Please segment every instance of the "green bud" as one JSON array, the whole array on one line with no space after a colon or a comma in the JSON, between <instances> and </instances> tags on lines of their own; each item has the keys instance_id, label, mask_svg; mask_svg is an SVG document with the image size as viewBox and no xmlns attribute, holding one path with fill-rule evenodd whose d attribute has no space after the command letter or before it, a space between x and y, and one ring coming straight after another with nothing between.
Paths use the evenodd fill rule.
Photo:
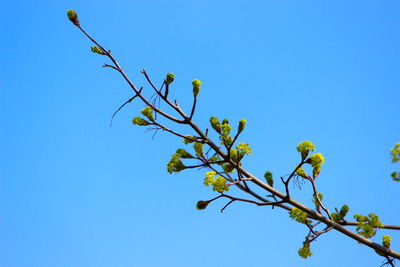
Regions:
<instances>
[{"instance_id":1,"label":"green bud","mask_svg":"<svg viewBox=\"0 0 400 267\"><path fill-rule=\"evenodd\" d=\"M67 15L70 21L76 26L80 26L80 24L77 14L74 10L70 9L69 11L68 9Z\"/></svg>"},{"instance_id":2,"label":"green bud","mask_svg":"<svg viewBox=\"0 0 400 267\"><path fill-rule=\"evenodd\" d=\"M301 167L297 169L296 173L297 175L306 179L309 179L309 177L305 171L302 167ZM297 167L296 165L295 170Z\"/></svg>"},{"instance_id":3,"label":"green bud","mask_svg":"<svg viewBox=\"0 0 400 267\"><path fill-rule=\"evenodd\" d=\"M166 80L165 81L167 85L168 83L168 85L172 83L174 80L175 75L172 73L168 73L166 76Z\"/></svg>"},{"instance_id":4,"label":"green bud","mask_svg":"<svg viewBox=\"0 0 400 267\"><path fill-rule=\"evenodd\" d=\"M140 117L134 117L132 121L133 124L136 125L142 126L146 126L150 124L149 122Z\"/></svg>"},{"instance_id":5,"label":"green bud","mask_svg":"<svg viewBox=\"0 0 400 267\"><path fill-rule=\"evenodd\" d=\"M180 158L193 158L193 156L185 150L181 148L179 148L176 152L177 156L178 154Z\"/></svg>"},{"instance_id":6,"label":"green bud","mask_svg":"<svg viewBox=\"0 0 400 267\"><path fill-rule=\"evenodd\" d=\"M229 120L225 118L224 120L223 118L222 125L225 124L229 124Z\"/></svg>"},{"instance_id":7,"label":"green bud","mask_svg":"<svg viewBox=\"0 0 400 267\"><path fill-rule=\"evenodd\" d=\"M198 94L199 93L201 84L202 84L200 80L196 79L192 81L193 89L193 94L196 98Z\"/></svg>"},{"instance_id":8,"label":"green bud","mask_svg":"<svg viewBox=\"0 0 400 267\"><path fill-rule=\"evenodd\" d=\"M313 170L313 177L314 179L317 178L317 177L320 173L321 168L319 167L315 167Z\"/></svg>"},{"instance_id":9,"label":"green bud","mask_svg":"<svg viewBox=\"0 0 400 267\"><path fill-rule=\"evenodd\" d=\"M151 121L154 121L153 110L151 107L146 107L142 109L141 113Z\"/></svg>"},{"instance_id":10,"label":"green bud","mask_svg":"<svg viewBox=\"0 0 400 267\"><path fill-rule=\"evenodd\" d=\"M218 118L217 118L213 116L210 119L210 123L212 127L217 133L222 134L221 130L221 126L219 121Z\"/></svg>"},{"instance_id":11,"label":"green bud","mask_svg":"<svg viewBox=\"0 0 400 267\"><path fill-rule=\"evenodd\" d=\"M347 214L349 210L348 204L347 206L345 203L345 206L344 204L340 210L339 214L340 214L343 219Z\"/></svg>"},{"instance_id":12,"label":"green bud","mask_svg":"<svg viewBox=\"0 0 400 267\"><path fill-rule=\"evenodd\" d=\"M95 53L102 55L106 55L105 54L99 47L93 46L92 45L91 50L94 54Z\"/></svg>"},{"instance_id":13,"label":"green bud","mask_svg":"<svg viewBox=\"0 0 400 267\"><path fill-rule=\"evenodd\" d=\"M265 178L269 186L273 187L273 176L271 172L269 171L267 171L264 175Z\"/></svg>"},{"instance_id":14,"label":"green bud","mask_svg":"<svg viewBox=\"0 0 400 267\"><path fill-rule=\"evenodd\" d=\"M196 205L196 209L201 210L207 209L205 208L208 206L209 202L207 201L198 201Z\"/></svg>"},{"instance_id":15,"label":"green bud","mask_svg":"<svg viewBox=\"0 0 400 267\"><path fill-rule=\"evenodd\" d=\"M400 172L393 172L391 175L392 179L395 181L399 182L400 180Z\"/></svg>"},{"instance_id":16,"label":"green bud","mask_svg":"<svg viewBox=\"0 0 400 267\"><path fill-rule=\"evenodd\" d=\"M247 123L246 119L242 118L239 122L238 131L239 134L243 131Z\"/></svg>"},{"instance_id":17,"label":"green bud","mask_svg":"<svg viewBox=\"0 0 400 267\"><path fill-rule=\"evenodd\" d=\"M395 148L394 146L391 150L392 162L394 163L400 161L400 142L398 143L396 143Z\"/></svg>"},{"instance_id":18,"label":"green bud","mask_svg":"<svg viewBox=\"0 0 400 267\"><path fill-rule=\"evenodd\" d=\"M233 165L226 163L225 162L222 166L223 169L225 173L232 173L234 171L235 167Z\"/></svg>"},{"instance_id":19,"label":"green bud","mask_svg":"<svg viewBox=\"0 0 400 267\"><path fill-rule=\"evenodd\" d=\"M382 238L382 245L387 248L390 248L391 241L391 237L388 235L384 235Z\"/></svg>"}]
</instances>

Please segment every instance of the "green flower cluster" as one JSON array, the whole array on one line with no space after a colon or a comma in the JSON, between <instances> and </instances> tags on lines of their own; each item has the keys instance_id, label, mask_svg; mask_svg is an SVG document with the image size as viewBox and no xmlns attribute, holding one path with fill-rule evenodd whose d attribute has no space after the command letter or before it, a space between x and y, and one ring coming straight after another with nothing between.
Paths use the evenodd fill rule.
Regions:
<instances>
[{"instance_id":1,"label":"green flower cluster","mask_svg":"<svg viewBox=\"0 0 400 267\"><path fill-rule=\"evenodd\" d=\"M299 248L298 252L299 256L305 259L311 256L312 256L312 252L311 251L309 242L305 241L307 242L303 242L303 247Z\"/></svg>"},{"instance_id":2,"label":"green flower cluster","mask_svg":"<svg viewBox=\"0 0 400 267\"><path fill-rule=\"evenodd\" d=\"M77 14L74 10L71 9L67 11L67 15L70 21L76 26L80 26L80 24Z\"/></svg>"},{"instance_id":3,"label":"green flower cluster","mask_svg":"<svg viewBox=\"0 0 400 267\"><path fill-rule=\"evenodd\" d=\"M171 84L174 80L175 75L172 73L168 73L166 76L165 82L167 85Z\"/></svg>"},{"instance_id":4,"label":"green flower cluster","mask_svg":"<svg viewBox=\"0 0 400 267\"><path fill-rule=\"evenodd\" d=\"M197 97L198 93L199 93L201 84L202 84L200 80L196 79L192 81L193 89L193 93L194 97Z\"/></svg>"},{"instance_id":5,"label":"green flower cluster","mask_svg":"<svg viewBox=\"0 0 400 267\"><path fill-rule=\"evenodd\" d=\"M310 158L311 164L314 169L313 170L313 178L315 178L319 175L322 165L323 164L325 160L323 155L321 153L317 153L310 156Z\"/></svg>"},{"instance_id":6,"label":"green flower cluster","mask_svg":"<svg viewBox=\"0 0 400 267\"><path fill-rule=\"evenodd\" d=\"M213 191L221 192L225 191L229 191L229 187L227 184L227 180L221 176L217 176L217 178L215 178L216 172L207 172L204 181L204 185L208 186L211 185L213 186Z\"/></svg>"},{"instance_id":7,"label":"green flower cluster","mask_svg":"<svg viewBox=\"0 0 400 267\"><path fill-rule=\"evenodd\" d=\"M186 167L181 160L181 158L187 158L185 157L190 155L190 154L182 149L178 149L176 153L171 156L171 160L168 162L167 167L167 172L171 174L175 172L179 172L185 169Z\"/></svg>"},{"instance_id":8,"label":"green flower cluster","mask_svg":"<svg viewBox=\"0 0 400 267\"><path fill-rule=\"evenodd\" d=\"M154 121L155 120L153 114L153 110L152 108L148 106L148 107L143 108L141 112L141 114L148 118L150 121Z\"/></svg>"},{"instance_id":9,"label":"green flower cluster","mask_svg":"<svg viewBox=\"0 0 400 267\"><path fill-rule=\"evenodd\" d=\"M104 55L106 54L100 49L100 48L96 46L92 46L91 49L92 52L97 54Z\"/></svg>"},{"instance_id":10,"label":"green flower cluster","mask_svg":"<svg viewBox=\"0 0 400 267\"><path fill-rule=\"evenodd\" d=\"M289 212L290 217L296 221L302 223L311 223L311 220L308 220L307 217L307 213L295 207Z\"/></svg>"},{"instance_id":11,"label":"green flower cluster","mask_svg":"<svg viewBox=\"0 0 400 267\"><path fill-rule=\"evenodd\" d=\"M150 124L149 122L140 117L134 117L132 121L133 124L136 125L142 126L146 126Z\"/></svg>"},{"instance_id":12,"label":"green flower cluster","mask_svg":"<svg viewBox=\"0 0 400 267\"><path fill-rule=\"evenodd\" d=\"M331 216L333 220L337 222L341 222L347 214L349 210L348 204L347 206L346 204L342 206L339 212L338 212L336 208L337 213L331 213Z\"/></svg>"},{"instance_id":13,"label":"green flower cluster","mask_svg":"<svg viewBox=\"0 0 400 267\"><path fill-rule=\"evenodd\" d=\"M273 177L273 176L271 172L270 171L266 171L265 175L264 173L264 178L265 178L269 186L273 187L273 182L274 184Z\"/></svg>"},{"instance_id":14,"label":"green flower cluster","mask_svg":"<svg viewBox=\"0 0 400 267\"><path fill-rule=\"evenodd\" d=\"M231 134L232 127L227 123L222 122L224 123L221 126L222 135L226 137L229 136L230 132Z\"/></svg>"},{"instance_id":15,"label":"green flower cluster","mask_svg":"<svg viewBox=\"0 0 400 267\"><path fill-rule=\"evenodd\" d=\"M356 229L357 233L367 238L373 237L376 233L377 229L383 226L379 218L376 214L371 213L367 215L369 216L364 216L357 214L354 215L354 217L357 221L359 223Z\"/></svg>"},{"instance_id":16,"label":"green flower cluster","mask_svg":"<svg viewBox=\"0 0 400 267\"><path fill-rule=\"evenodd\" d=\"M240 142L236 147L239 152L239 154L243 154L243 156L247 154L247 155L251 155L252 153L252 152L251 148L250 148L248 143L244 143Z\"/></svg>"},{"instance_id":17,"label":"green flower cluster","mask_svg":"<svg viewBox=\"0 0 400 267\"><path fill-rule=\"evenodd\" d=\"M302 160L304 160L308 155L310 151L315 151L316 149L313 143L309 141L302 141L297 147L297 151L301 153L302 157Z\"/></svg>"}]
</instances>

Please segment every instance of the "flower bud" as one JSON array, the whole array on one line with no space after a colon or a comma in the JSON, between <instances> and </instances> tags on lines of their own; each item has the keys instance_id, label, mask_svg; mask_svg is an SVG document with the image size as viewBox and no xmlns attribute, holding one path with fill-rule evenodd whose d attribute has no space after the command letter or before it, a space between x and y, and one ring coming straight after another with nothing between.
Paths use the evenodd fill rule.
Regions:
<instances>
[{"instance_id":1,"label":"flower bud","mask_svg":"<svg viewBox=\"0 0 400 267\"><path fill-rule=\"evenodd\" d=\"M238 131L239 135L244 129L247 123L246 119L242 118L244 119L241 119L239 122Z\"/></svg>"},{"instance_id":2,"label":"flower bud","mask_svg":"<svg viewBox=\"0 0 400 267\"><path fill-rule=\"evenodd\" d=\"M98 47L94 46L92 46L91 49L92 52L97 54L104 55L106 54Z\"/></svg>"},{"instance_id":3,"label":"flower bud","mask_svg":"<svg viewBox=\"0 0 400 267\"><path fill-rule=\"evenodd\" d=\"M200 80L196 79L192 81L193 89L193 94L196 98L198 94L199 93L201 84L202 84Z\"/></svg>"},{"instance_id":4,"label":"flower bud","mask_svg":"<svg viewBox=\"0 0 400 267\"><path fill-rule=\"evenodd\" d=\"M70 21L76 26L80 26L80 24L77 14L74 10L70 9L69 11L68 9L67 15Z\"/></svg>"},{"instance_id":5,"label":"flower bud","mask_svg":"<svg viewBox=\"0 0 400 267\"><path fill-rule=\"evenodd\" d=\"M274 184L273 177L273 176L271 172L269 171L267 171L264 175L265 178L269 186L273 187L273 182Z\"/></svg>"},{"instance_id":6,"label":"flower bud","mask_svg":"<svg viewBox=\"0 0 400 267\"><path fill-rule=\"evenodd\" d=\"M204 210L208 205L210 203L207 201L198 201L196 205L196 209L200 210Z\"/></svg>"},{"instance_id":7,"label":"flower bud","mask_svg":"<svg viewBox=\"0 0 400 267\"><path fill-rule=\"evenodd\" d=\"M165 81L167 85L171 84L174 80L175 75L172 73L168 73L166 77Z\"/></svg>"}]
</instances>

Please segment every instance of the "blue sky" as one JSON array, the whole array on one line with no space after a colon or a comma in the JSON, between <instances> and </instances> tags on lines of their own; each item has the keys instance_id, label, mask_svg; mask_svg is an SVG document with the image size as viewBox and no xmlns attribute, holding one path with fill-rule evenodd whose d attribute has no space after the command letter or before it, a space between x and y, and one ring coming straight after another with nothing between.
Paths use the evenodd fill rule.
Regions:
<instances>
[{"instance_id":1,"label":"blue sky","mask_svg":"<svg viewBox=\"0 0 400 267\"><path fill-rule=\"evenodd\" d=\"M75 8L85 29L111 50L138 86L147 85L139 70L145 68L159 85L167 71L175 73L176 78L170 94L187 110L191 101L191 81L196 77L203 82L195 121L204 129L211 115L236 121L243 117L249 122L241 141L250 143L254 152L243 165L260 178L267 169L277 177L288 174L298 161L297 144L304 140L311 140L327 159L317 183L330 210L347 202L351 214L376 212L386 224L400 224L398 200L400 184L392 182L389 174L400 167L390 163L390 148L400 141L399 105L400 71L400 3L394 1L214 1L2 1L1 6L1 83L0 208L0 265L5 267L96 266L175 266L379 266L383 260L371 250L333 231L319 239L312 247L314 255L306 260L299 258L297 252L307 232L304 226L297 224L282 210L234 204L221 215L222 200L202 212L194 208L196 201L216 196L202 184L204 170L193 170L170 176L165 167L171 154L183 145L180 139L161 133L154 138L142 128L132 126L131 120L144 106L138 102L128 106L118 114L111 129L108 122L114 110L133 93L114 71L101 68L106 59L90 52L90 43L66 18L66 9ZM393 235L392 247L400 250L400 234L381 230L373 240L379 241L383 234ZM294 191L296 198L310 204L310 191L307 185Z\"/></svg>"}]
</instances>

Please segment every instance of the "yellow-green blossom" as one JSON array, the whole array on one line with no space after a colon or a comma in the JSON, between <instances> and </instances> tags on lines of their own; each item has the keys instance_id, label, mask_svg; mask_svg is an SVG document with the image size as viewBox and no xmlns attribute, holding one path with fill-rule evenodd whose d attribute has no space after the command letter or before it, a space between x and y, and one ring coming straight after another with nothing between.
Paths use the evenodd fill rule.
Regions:
<instances>
[{"instance_id":1,"label":"yellow-green blossom","mask_svg":"<svg viewBox=\"0 0 400 267\"><path fill-rule=\"evenodd\" d=\"M151 107L146 107L142 109L141 113L151 121L154 121L153 110Z\"/></svg>"},{"instance_id":2,"label":"yellow-green blossom","mask_svg":"<svg viewBox=\"0 0 400 267\"><path fill-rule=\"evenodd\" d=\"M244 143L240 142L236 147L239 151L239 152L250 155L252 154L252 152L251 148L250 148L248 143Z\"/></svg>"},{"instance_id":3,"label":"yellow-green blossom","mask_svg":"<svg viewBox=\"0 0 400 267\"><path fill-rule=\"evenodd\" d=\"M301 153L303 161L306 157L307 157L310 151L315 151L315 147L313 143L309 141L302 141L297 147L297 151Z\"/></svg>"}]
</instances>

